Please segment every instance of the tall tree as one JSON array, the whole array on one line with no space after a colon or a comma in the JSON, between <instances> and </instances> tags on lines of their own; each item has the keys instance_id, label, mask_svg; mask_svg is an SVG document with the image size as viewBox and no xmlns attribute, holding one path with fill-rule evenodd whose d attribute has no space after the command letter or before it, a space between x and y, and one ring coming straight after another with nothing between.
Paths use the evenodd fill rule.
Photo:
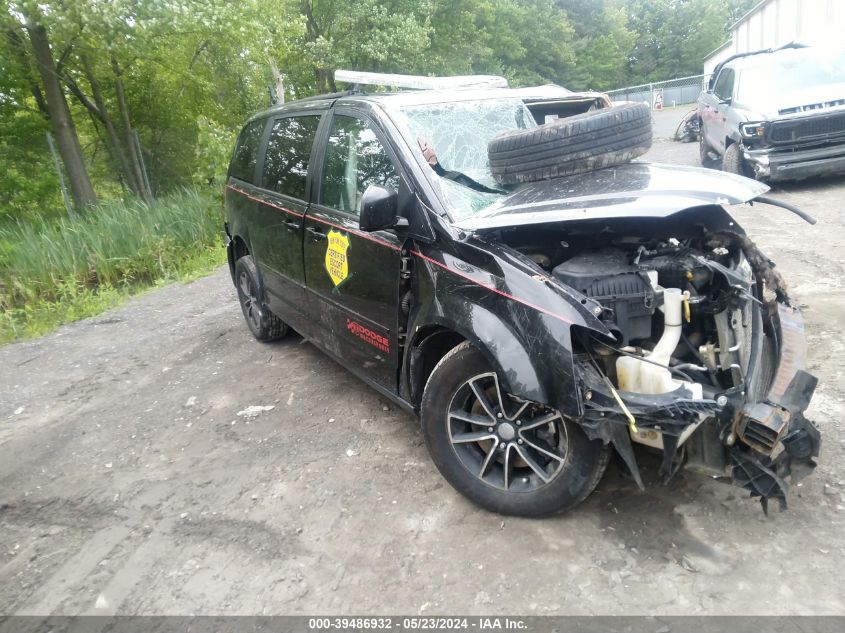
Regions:
<instances>
[{"instance_id":1,"label":"tall tree","mask_svg":"<svg viewBox=\"0 0 845 633\"><path fill-rule=\"evenodd\" d=\"M298 4L305 27L302 39L302 49L313 68L315 86L318 92L337 90L333 76L334 69L345 67L361 70L395 72L404 69L407 73L424 66L425 52L429 46L428 4L410 0L300 0Z\"/></svg>"},{"instance_id":2,"label":"tall tree","mask_svg":"<svg viewBox=\"0 0 845 633\"><path fill-rule=\"evenodd\" d=\"M629 58L630 83L662 80L701 73L704 57L728 38L730 24L753 4L753 0L631 0L624 4L628 17L628 28L636 34L636 41Z\"/></svg>"},{"instance_id":3,"label":"tall tree","mask_svg":"<svg viewBox=\"0 0 845 633\"><path fill-rule=\"evenodd\" d=\"M56 143L67 174L73 200L76 207L80 209L96 203L97 199L87 169L76 129L59 77L59 70L53 55L50 39L41 8L37 3L26 2L12 8L22 21L20 25L26 30L30 46L30 53L39 74L44 97L40 104L45 110L56 138Z\"/></svg>"},{"instance_id":4,"label":"tall tree","mask_svg":"<svg viewBox=\"0 0 845 633\"><path fill-rule=\"evenodd\" d=\"M636 34L628 28L628 18L623 4L624 0L560 0L558 6L565 11L575 31L574 50L575 62L566 69L566 86L575 89L585 89L606 90L624 85L627 81L628 59L636 40Z\"/></svg>"},{"instance_id":5,"label":"tall tree","mask_svg":"<svg viewBox=\"0 0 845 633\"><path fill-rule=\"evenodd\" d=\"M61 148L67 169L88 167L88 196L80 189L79 199L91 199L91 180L102 198L129 194L147 199L151 193L142 168L142 157L155 192L197 182L218 188L236 133L243 120L268 104L268 88L282 77L285 100L335 89L333 74L337 68L435 75L478 73L504 74L514 86L554 82L573 89L605 89L700 72L702 57L727 38L727 26L755 0L242 0L236 4L226 0L7 0L0 20L0 120L0 213L60 207L61 201L44 134L58 123L63 132ZM42 25L43 31L26 30L27 23ZM43 63L36 63L35 43ZM136 133L143 153L137 152Z\"/></svg>"},{"instance_id":6,"label":"tall tree","mask_svg":"<svg viewBox=\"0 0 845 633\"><path fill-rule=\"evenodd\" d=\"M574 32L565 12L550 0L433 0L431 14L431 45L426 54L428 72L436 74L465 73L490 73L503 74L515 85L567 81L567 70L575 61L573 44Z\"/></svg>"}]
</instances>

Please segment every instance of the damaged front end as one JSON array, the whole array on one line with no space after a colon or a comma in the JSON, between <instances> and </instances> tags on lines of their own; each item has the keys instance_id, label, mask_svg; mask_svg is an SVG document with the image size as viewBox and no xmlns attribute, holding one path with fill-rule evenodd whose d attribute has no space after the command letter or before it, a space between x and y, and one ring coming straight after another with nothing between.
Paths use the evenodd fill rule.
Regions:
<instances>
[{"instance_id":1,"label":"damaged front end","mask_svg":"<svg viewBox=\"0 0 845 633\"><path fill-rule=\"evenodd\" d=\"M791 307L784 282L772 264L748 238L736 229L711 233L705 230L700 239L679 240L666 236L628 250L618 243L597 254L616 259L616 267L605 264L601 278L580 289L606 307L602 317L616 340L580 330L579 353L574 357L584 409L582 424L589 436L613 443L638 485L643 486L632 444L643 444L663 451L661 472L668 480L683 466L713 476L729 475L734 483L750 491L767 510L769 500L777 500L782 509L786 507L786 479L796 480L814 469L821 438L815 425L803 416L818 381L805 370L806 349L801 312ZM557 275L572 275L572 263ZM583 259L596 259L595 251Z\"/></svg>"},{"instance_id":2,"label":"damaged front end","mask_svg":"<svg viewBox=\"0 0 845 633\"><path fill-rule=\"evenodd\" d=\"M588 174L526 185L458 226L477 235L501 258L517 253L533 275L573 307L587 310L588 318L579 313L559 349L542 328L519 324L527 341L560 351L558 356L565 366L558 374L541 367L539 373L550 374L547 402L580 424L589 437L612 444L639 485L643 484L632 445L644 445L663 452L661 472L668 480L683 466L716 477L726 476L761 500L765 509L771 499L785 507L787 480L796 481L814 468L820 445L818 428L803 415L818 381L805 371L806 347L801 312L790 303L785 282L773 264L736 223L724 206L747 203L775 205L815 224L815 220L791 205L764 197L768 187L748 179L692 168L633 163Z\"/></svg>"}]
</instances>

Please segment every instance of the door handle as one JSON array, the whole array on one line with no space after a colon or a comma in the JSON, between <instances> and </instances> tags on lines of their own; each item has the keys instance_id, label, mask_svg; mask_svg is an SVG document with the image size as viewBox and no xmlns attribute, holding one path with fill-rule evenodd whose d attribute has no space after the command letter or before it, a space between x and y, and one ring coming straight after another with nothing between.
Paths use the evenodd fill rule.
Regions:
<instances>
[{"instance_id":1,"label":"door handle","mask_svg":"<svg viewBox=\"0 0 845 633\"><path fill-rule=\"evenodd\" d=\"M296 220L288 220L284 221L284 223L285 227L289 230L296 231L298 231L300 227L300 223Z\"/></svg>"},{"instance_id":2,"label":"door handle","mask_svg":"<svg viewBox=\"0 0 845 633\"><path fill-rule=\"evenodd\" d=\"M317 227L309 227L305 230L312 234L312 235L315 240L324 240L328 238L321 228Z\"/></svg>"}]
</instances>

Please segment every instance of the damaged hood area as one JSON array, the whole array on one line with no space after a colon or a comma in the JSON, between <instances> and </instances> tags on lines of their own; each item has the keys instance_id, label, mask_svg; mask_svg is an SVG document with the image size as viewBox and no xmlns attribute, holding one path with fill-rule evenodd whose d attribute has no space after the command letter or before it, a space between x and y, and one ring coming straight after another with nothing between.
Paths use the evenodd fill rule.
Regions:
<instances>
[{"instance_id":1,"label":"damaged hood area","mask_svg":"<svg viewBox=\"0 0 845 633\"><path fill-rule=\"evenodd\" d=\"M663 218L692 207L711 205L728 205L745 203L767 192L769 187L753 180L734 175L702 168L634 162L568 177L530 183L526 184L470 217L455 223L456 228L473 232L519 225L632 217Z\"/></svg>"}]
</instances>

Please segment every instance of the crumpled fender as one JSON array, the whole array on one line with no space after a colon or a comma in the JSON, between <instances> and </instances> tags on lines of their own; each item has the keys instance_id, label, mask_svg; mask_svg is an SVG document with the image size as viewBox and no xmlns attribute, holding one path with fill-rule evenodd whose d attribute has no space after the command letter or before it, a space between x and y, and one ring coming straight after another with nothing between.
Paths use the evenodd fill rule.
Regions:
<instances>
[{"instance_id":1,"label":"crumpled fender","mask_svg":"<svg viewBox=\"0 0 845 633\"><path fill-rule=\"evenodd\" d=\"M499 376L507 392L544 404L549 402L548 392L528 352L512 330L495 315L480 305L472 303L462 303L458 306L453 298L442 306L448 311L433 318L432 323L456 332L469 341L483 353ZM449 318L447 314L457 314L456 310L461 312L458 319ZM471 320L473 326L468 329L466 320Z\"/></svg>"},{"instance_id":2,"label":"crumpled fender","mask_svg":"<svg viewBox=\"0 0 845 633\"><path fill-rule=\"evenodd\" d=\"M230 272L234 284L234 277L235 255L234 250L235 246L234 241L237 238L241 239L252 253L253 251L247 222L243 219L243 214L237 214L232 217L230 216L224 224L224 228L227 238L227 256Z\"/></svg>"},{"instance_id":3,"label":"crumpled fender","mask_svg":"<svg viewBox=\"0 0 845 633\"><path fill-rule=\"evenodd\" d=\"M417 303L409 319L409 341L411 350L417 344L419 333L432 326L439 326L455 332L479 348L499 375L505 389L513 395L551 406L572 418L579 418L582 413L572 358L571 325L604 329L580 302L549 291L543 282L518 269L519 262L510 261L499 252L494 264L482 266L467 263L464 252L461 259L442 252L439 256L415 252L426 271L417 275ZM406 366L405 377L410 374Z\"/></svg>"}]
</instances>

